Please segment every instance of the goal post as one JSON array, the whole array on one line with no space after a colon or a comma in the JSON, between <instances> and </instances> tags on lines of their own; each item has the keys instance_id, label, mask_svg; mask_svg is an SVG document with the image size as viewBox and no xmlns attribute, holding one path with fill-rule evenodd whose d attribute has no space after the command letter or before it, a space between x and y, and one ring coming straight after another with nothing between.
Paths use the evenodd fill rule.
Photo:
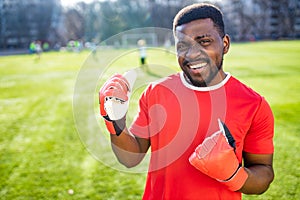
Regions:
<instances>
[{"instance_id":1,"label":"goal post","mask_svg":"<svg viewBox=\"0 0 300 200\"><path fill-rule=\"evenodd\" d=\"M154 47L158 46L158 39L156 34L154 33L143 33L139 34L135 33L127 33L122 35L122 47L126 48L133 47L137 46L137 42L142 39L146 41L146 45L148 46L152 46Z\"/></svg>"}]
</instances>

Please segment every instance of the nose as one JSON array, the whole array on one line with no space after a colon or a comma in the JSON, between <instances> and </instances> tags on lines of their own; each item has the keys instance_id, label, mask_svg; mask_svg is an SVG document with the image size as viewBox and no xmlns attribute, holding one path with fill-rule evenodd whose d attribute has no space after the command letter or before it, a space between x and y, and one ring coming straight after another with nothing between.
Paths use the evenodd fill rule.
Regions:
<instances>
[{"instance_id":1,"label":"nose","mask_svg":"<svg viewBox=\"0 0 300 200\"><path fill-rule=\"evenodd\" d=\"M191 45L187 51L185 56L187 60L193 60L199 58L203 52L202 48L198 43L194 43L196 44Z\"/></svg>"}]
</instances>

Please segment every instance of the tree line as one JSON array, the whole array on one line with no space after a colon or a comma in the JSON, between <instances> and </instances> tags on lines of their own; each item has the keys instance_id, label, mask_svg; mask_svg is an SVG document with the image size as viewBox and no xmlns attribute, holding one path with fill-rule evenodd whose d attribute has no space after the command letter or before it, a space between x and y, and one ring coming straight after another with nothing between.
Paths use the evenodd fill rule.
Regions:
<instances>
[{"instance_id":1,"label":"tree line","mask_svg":"<svg viewBox=\"0 0 300 200\"><path fill-rule=\"evenodd\" d=\"M89 4L79 3L74 7L65 12L66 20L68 31L78 38L84 38L89 41L93 40L100 41L126 30L143 27L159 27L172 29L172 22L174 17L179 10L186 5L201 1L181 0L169 0L165 1L159 0L147 0L143 1L131 0L116 0L114 1L95 1ZM233 40L239 41L257 39L277 39L282 37L291 38L300 37L300 1L298 0L240 0L229 0L225 1L215 1L214 3L221 8L224 14L225 18L226 31L232 36Z\"/></svg>"},{"instance_id":2,"label":"tree line","mask_svg":"<svg viewBox=\"0 0 300 200\"><path fill-rule=\"evenodd\" d=\"M95 0L90 3L80 2L71 7L62 7L59 0L40 0L41 4L30 4L31 1L21 1L12 9L7 12L3 9L0 10L1 20L0 42L7 42L10 35L16 35L20 42L26 38L34 38L48 40L51 44L58 43L64 45L71 40L80 40L98 43L118 33L135 28L150 27L158 27L172 29L173 18L180 9L186 5L193 3L200 2L199 0L125 0L101 1ZM234 40L248 40L252 38L261 39L271 39L283 37L294 38L300 35L296 28L300 28L300 6L299 0L266 0L262 1L258 0L228 0L226 1L215 1L215 4L221 8L224 14L225 18L226 31L231 35Z\"/></svg>"}]
</instances>

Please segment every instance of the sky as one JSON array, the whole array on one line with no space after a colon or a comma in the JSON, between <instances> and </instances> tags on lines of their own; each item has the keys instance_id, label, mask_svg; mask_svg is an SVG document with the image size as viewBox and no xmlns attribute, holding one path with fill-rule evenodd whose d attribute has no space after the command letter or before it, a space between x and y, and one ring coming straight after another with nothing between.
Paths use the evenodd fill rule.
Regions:
<instances>
[{"instance_id":1,"label":"sky","mask_svg":"<svg viewBox=\"0 0 300 200\"><path fill-rule=\"evenodd\" d=\"M62 7L63 6L70 6L76 4L78 2L83 2L81 1L88 3L92 2L94 0L61 0Z\"/></svg>"}]
</instances>

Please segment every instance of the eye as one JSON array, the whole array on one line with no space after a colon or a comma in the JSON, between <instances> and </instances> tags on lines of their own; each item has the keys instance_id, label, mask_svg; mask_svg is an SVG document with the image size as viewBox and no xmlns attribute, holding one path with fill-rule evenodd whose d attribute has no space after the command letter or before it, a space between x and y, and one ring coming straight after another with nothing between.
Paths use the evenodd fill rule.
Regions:
<instances>
[{"instance_id":1,"label":"eye","mask_svg":"<svg viewBox=\"0 0 300 200\"><path fill-rule=\"evenodd\" d=\"M211 44L211 40L209 39L203 39L199 41L199 44L203 46L207 46Z\"/></svg>"},{"instance_id":2,"label":"eye","mask_svg":"<svg viewBox=\"0 0 300 200\"><path fill-rule=\"evenodd\" d=\"M189 45L185 43L181 42L177 44L177 50L180 51L186 51L189 47Z\"/></svg>"}]
</instances>

